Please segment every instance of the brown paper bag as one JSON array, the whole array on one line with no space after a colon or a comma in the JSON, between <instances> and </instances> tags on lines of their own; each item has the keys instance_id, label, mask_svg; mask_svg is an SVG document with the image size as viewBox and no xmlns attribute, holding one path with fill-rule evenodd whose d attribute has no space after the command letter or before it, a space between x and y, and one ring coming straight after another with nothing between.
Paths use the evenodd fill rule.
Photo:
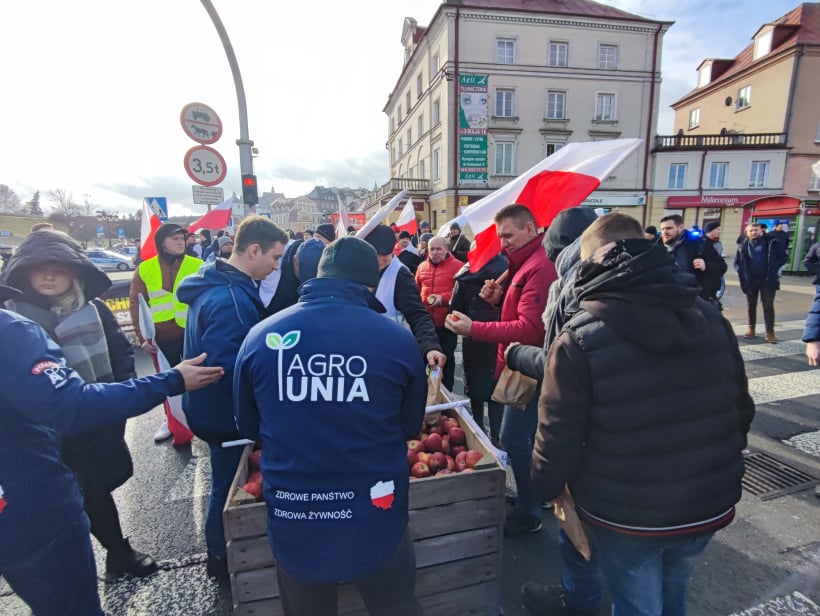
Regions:
<instances>
[{"instance_id":1,"label":"brown paper bag","mask_svg":"<svg viewBox=\"0 0 820 616\"><path fill-rule=\"evenodd\" d=\"M427 381L428 385L426 404L427 407L439 404L447 401L441 392L442 369L438 365L428 370L428 377ZM435 424L441 415L440 411L425 414L425 422L431 425Z\"/></svg>"},{"instance_id":2,"label":"brown paper bag","mask_svg":"<svg viewBox=\"0 0 820 616\"><path fill-rule=\"evenodd\" d=\"M568 536L575 547L588 562L591 558L591 552L588 539L576 511L574 500L569 491L568 487L565 484L564 491L554 500L554 508L553 512L560 526Z\"/></svg>"},{"instance_id":3,"label":"brown paper bag","mask_svg":"<svg viewBox=\"0 0 820 616\"><path fill-rule=\"evenodd\" d=\"M538 381L510 368L505 366L492 395L492 400L500 403L510 405L523 411L536 393L537 385Z\"/></svg>"}]
</instances>

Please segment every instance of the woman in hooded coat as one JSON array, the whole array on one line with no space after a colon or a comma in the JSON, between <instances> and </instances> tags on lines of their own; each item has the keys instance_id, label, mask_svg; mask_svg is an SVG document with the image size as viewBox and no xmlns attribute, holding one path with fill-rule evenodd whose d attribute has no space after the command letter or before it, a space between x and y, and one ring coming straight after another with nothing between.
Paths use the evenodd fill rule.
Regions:
<instances>
[{"instance_id":1,"label":"woman in hooded coat","mask_svg":"<svg viewBox=\"0 0 820 616\"><path fill-rule=\"evenodd\" d=\"M6 307L38 323L63 349L67 362L88 382L117 382L136 377L133 350L108 307L97 297L111 285L111 281L83 252L80 246L66 234L56 231L41 231L32 234L21 244L3 273L4 282L22 290L23 296L6 302ZM89 518L92 533L107 551L106 571L113 578L127 573L142 578L157 571L157 564L151 557L134 550L123 535L117 509L111 492L130 478L133 472L132 460L124 438L125 422L113 426L65 437L62 443L62 461L74 472L83 494L85 510Z\"/></svg>"}]
</instances>

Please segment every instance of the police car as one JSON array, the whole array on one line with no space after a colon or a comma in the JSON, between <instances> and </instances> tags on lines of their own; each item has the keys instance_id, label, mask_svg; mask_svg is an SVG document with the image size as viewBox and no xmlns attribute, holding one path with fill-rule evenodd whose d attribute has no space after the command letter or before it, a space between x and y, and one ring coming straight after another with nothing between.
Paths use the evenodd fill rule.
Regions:
<instances>
[{"instance_id":1,"label":"police car","mask_svg":"<svg viewBox=\"0 0 820 616\"><path fill-rule=\"evenodd\" d=\"M126 271L134 269L134 264L132 259L119 253L107 250L92 249L85 252L90 260L103 270L111 270Z\"/></svg>"}]
</instances>

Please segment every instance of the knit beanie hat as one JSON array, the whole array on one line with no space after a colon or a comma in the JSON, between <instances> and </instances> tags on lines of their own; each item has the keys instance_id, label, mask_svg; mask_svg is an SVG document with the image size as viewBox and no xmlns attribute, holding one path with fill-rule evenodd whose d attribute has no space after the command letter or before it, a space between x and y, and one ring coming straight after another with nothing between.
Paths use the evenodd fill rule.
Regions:
<instances>
[{"instance_id":1,"label":"knit beanie hat","mask_svg":"<svg viewBox=\"0 0 820 616\"><path fill-rule=\"evenodd\" d=\"M430 223L426 220L422 220L419 225L420 228L422 229L426 227L428 229L430 229Z\"/></svg>"},{"instance_id":2,"label":"knit beanie hat","mask_svg":"<svg viewBox=\"0 0 820 616\"><path fill-rule=\"evenodd\" d=\"M315 235L321 235L330 242L332 242L336 239L335 234L335 230L333 225L329 223L324 223L316 227Z\"/></svg>"},{"instance_id":3,"label":"knit beanie hat","mask_svg":"<svg viewBox=\"0 0 820 616\"><path fill-rule=\"evenodd\" d=\"M568 246L584 232L598 216L593 209L579 206L569 208L562 211L554 218L545 235L543 242L548 258L554 262L562 250Z\"/></svg>"},{"instance_id":4,"label":"knit beanie hat","mask_svg":"<svg viewBox=\"0 0 820 616\"><path fill-rule=\"evenodd\" d=\"M330 277L341 278L374 288L378 286L379 280L379 266L375 249L366 242L354 236L345 236L333 242L325 247L319 260L317 278Z\"/></svg>"},{"instance_id":5,"label":"knit beanie hat","mask_svg":"<svg viewBox=\"0 0 820 616\"><path fill-rule=\"evenodd\" d=\"M392 253L396 243L395 235L391 228L381 224L378 225L364 238L366 242L373 246L379 255L387 255Z\"/></svg>"},{"instance_id":6,"label":"knit beanie hat","mask_svg":"<svg viewBox=\"0 0 820 616\"><path fill-rule=\"evenodd\" d=\"M719 227L720 227L720 223L717 221L711 221L704 226L704 233L707 234Z\"/></svg>"},{"instance_id":7,"label":"knit beanie hat","mask_svg":"<svg viewBox=\"0 0 820 616\"><path fill-rule=\"evenodd\" d=\"M217 241L220 252L226 244L232 244L234 243L233 239L226 235L225 235L221 237L217 240Z\"/></svg>"},{"instance_id":8,"label":"knit beanie hat","mask_svg":"<svg viewBox=\"0 0 820 616\"><path fill-rule=\"evenodd\" d=\"M420 240L423 241L428 242L435 236L431 233L425 233L421 235Z\"/></svg>"},{"instance_id":9,"label":"knit beanie hat","mask_svg":"<svg viewBox=\"0 0 820 616\"><path fill-rule=\"evenodd\" d=\"M325 246L320 240L314 238L304 241L298 248L296 253L299 270L299 279L304 282L317 276L317 268Z\"/></svg>"},{"instance_id":10,"label":"knit beanie hat","mask_svg":"<svg viewBox=\"0 0 820 616\"><path fill-rule=\"evenodd\" d=\"M158 251L162 251L162 244L165 239L178 233L184 233L187 241L188 231L183 227L174 223L162 223L157 229L154 236L154 240Z\"/></svg>"}]
</instances>

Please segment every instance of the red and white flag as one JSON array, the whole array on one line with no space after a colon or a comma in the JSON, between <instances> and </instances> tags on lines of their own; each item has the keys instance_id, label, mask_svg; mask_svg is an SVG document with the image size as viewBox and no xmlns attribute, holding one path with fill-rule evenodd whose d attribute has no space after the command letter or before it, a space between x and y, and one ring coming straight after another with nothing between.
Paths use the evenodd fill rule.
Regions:
<instances>
[{"instance_id":1,"label":"red and white flag","mask_svg":"<svg viewBox=\"0 0 820 616\"><path fill-rule=\"evenodd\" d=\"M235 198L231 197L221 203L198 219L190 224L187 231L192 234L197 232L202 229L217 230L227 227L232 213L232 209Z\"/></svg>"},{"instance_id":2,"label":"red and white flag","mask_svg":"<svg viewBox=\"0 0 820 616\"><path fill-rule=\"evenodd\" d=\"M140 243L140 258L143 262L157 255L157 249L154 240L154 236L157 229L161 224L159 217L159 213L152 208L148 199L143 199L143 205L141 222Z\"/></svg>"},{"instance_id":3,"label":"red and white flag","mask_svg":"<svg viewBox=\"0 0 820 616\"><path fill-rule=\"evenodd\" d=\"M348 215L348 211L346 207L343 203L339 194L337 192L337 196L339 211L339 220L337 224L336 236L338 239L347 235L347 230L350 226L350 221Z\"/></svg>"},{"instance_id":4,"label":"red and white flag","mask_svg":"<svg viewBox=\"0 0 820 616\"><path fill-rule=\"evenodd\" d=\"M401 213L396 223L397 226L400 231L408 231L411 235L417 233L418 229L418 226L415 214L415 208L412 201L412 198L409 198Z\"/></svg>"},{"instance_id":5,"label":"red and white flag","mask_svg":"<svg viewBox=\"0 0 820 616\"><path fill-rule=\"evenodd\" d=\"M454 222L471 227L477 245L468 255L470 270L475 273L501 251L501 245L496 233L494 215L505 206L516 203L525 205L532 211L538 227L547 227L556 215L565 209L579 205L606 178L642 143L642 139L632 138L592 142L572 143L565 146L501 188L462 210L462 214L439 228L439 236L448 237L450 225Z\"/></svg>"},{"instance_id":6,"label":"red and white flag","mask_svg":"<svg viewBox=\"0 0 820 616\"><path fill-rule=\"evenodd\" d=\"M386 204L383 206L357 231L356 236L361 239L365 239L369 233L391 213L406 195L408 191L407 190L403 190L396 195Z\"/></svg>"},{"instance_id":7,"label":"red and white flag","mask_svg":"<svg viewBox=\"0 0 820 616\"><path fill-rule=\"evenodd\" d=\"M390 509L394 501L394 495L395 487L393 481L388 481L386 482L380 481L370 488L371 503L379 509Z\"/></svg>"}]
</instances>

